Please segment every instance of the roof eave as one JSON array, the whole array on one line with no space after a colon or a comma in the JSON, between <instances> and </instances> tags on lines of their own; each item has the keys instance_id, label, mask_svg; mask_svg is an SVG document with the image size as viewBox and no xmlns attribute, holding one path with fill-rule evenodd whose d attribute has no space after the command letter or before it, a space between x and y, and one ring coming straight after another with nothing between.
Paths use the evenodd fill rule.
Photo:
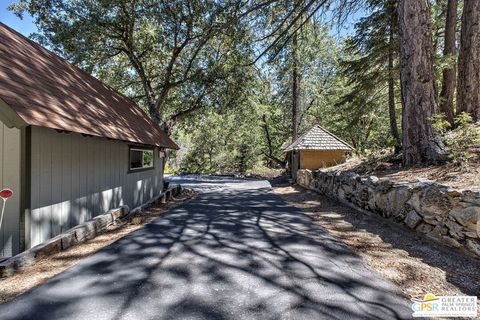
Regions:
<instances>
[{"instance_id":1,"label":"roof eave","mask_svg":"<svg viewBox=\"0 0 480 320\"><path fill-rule=\"evenodd\" d=\"M0 98L0 121L4 123L8 128L16 128L20 129L25 127L29 124L23 120L5 101Z\"/></svg>"},{"instance_id":2,"label":"roof eave","mask_svg":"<svg viewBox=\"0 0 480 320\"><path fill-rule=\"evenodd\" d=\"M355 149L349 148L327 148L323 149L313 148L293 148L289 149L284 149L283 152L298 151L352 151Z\"/></svg>"},{"instance_id":3,"label":"roof eave","mask_svg":"<svg viewBox=\"0 0 480 320\"><path fill-rule=\"evenodd\" d=\"M175 150L179 150L180 148L176 143L171 140L169 141L171 141L171 145L167 146L160 146L163 148Z\"/></svg>"}]
</instances>

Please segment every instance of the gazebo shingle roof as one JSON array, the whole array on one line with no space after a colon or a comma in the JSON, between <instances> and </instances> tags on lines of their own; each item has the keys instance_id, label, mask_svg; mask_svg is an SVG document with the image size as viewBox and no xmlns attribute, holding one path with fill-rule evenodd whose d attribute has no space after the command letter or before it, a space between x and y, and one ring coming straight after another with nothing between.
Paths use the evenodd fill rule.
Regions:
<instances>
[{"instance_id":1,"label":"gazebo shingle roof","mask_svg":"<svg viewBox=\"0 0 480 320\"><path fill-rule=\"evenodd\" d=\"M295 141L284 149L284 152L287 152L295 150L352 150L353 148L347 143L328 131L320 125L316 125L302 135Z\"/></svg>"}]
</instances>

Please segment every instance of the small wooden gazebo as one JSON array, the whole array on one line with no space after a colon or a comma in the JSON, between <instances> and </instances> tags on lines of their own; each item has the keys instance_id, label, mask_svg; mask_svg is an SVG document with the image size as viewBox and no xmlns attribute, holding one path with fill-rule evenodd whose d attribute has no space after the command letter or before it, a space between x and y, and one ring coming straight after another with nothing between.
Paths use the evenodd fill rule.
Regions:
<instances>
[{"instance_id":1,"label":"small wooden gazebo","mask_svg":"<svg viewBox=\"0 0 480 320\"><path fill-rule=\"evenodd\" d=\"M292 177L295 181L297 169L308 169L315 170L345 162L347 153L354 149L350 145L327 130L319 125L315 125L283 150L287 153L287 158L289 162L289 168L292 174Z\"/></svg>"}]
</instances>

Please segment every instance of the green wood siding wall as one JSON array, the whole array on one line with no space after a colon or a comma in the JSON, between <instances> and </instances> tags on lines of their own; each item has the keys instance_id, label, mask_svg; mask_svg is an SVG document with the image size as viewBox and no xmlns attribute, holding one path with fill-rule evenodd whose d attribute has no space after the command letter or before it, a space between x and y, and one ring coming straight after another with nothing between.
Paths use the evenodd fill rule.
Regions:
<instances>
[{"instance_id":1,"label":"green wood siding wall","mask_svg":"<svg viewBox=\"0 0 480 320\"><path fill-rule=\"evenodd\" d=\"M0 256L7 257L19 253L20 249L20 197L21 193L20 186L20 163L21 137L20 130L15 128L10 129L0 122L0 185L1 189L5 188L9 188L13 190L14 194L6 203L3 224L0 230ZM0 210L2 201L0 199Z\"/></svg>"},{"instance_id":2,"label":"green wood siding wall","mask_svg":"<svg viewBox=\"0 0 480 320\"><path fill-rule=\"evenodd\" d=\"M72 133L60 133L54 130L33 126L31 136L31 207L30 232L31 246L38 244L76 225L114 208L124 205L134 208L141 205L160 193L163 187L162 159L158 157L158 150L155 150L155 167L151 170L132 173L128 173L129 166L128 159L129 145L123 142L94 137L86 137L80 134Z\"/></svg>"}]
</instances>

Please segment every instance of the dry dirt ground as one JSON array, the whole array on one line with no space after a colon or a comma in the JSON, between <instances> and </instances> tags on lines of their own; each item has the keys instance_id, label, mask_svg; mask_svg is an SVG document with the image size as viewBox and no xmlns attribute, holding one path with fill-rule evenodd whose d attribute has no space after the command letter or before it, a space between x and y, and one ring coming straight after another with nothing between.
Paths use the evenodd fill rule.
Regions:
<instances>
[{"instance_id":1,"label":"dry dirt ground","mask_svg":"<svg viewBox=\"0 0 480 320\"><path fill-rule=\"evenodd\" d=\"M480 163L472 162L467 165L459 166L449 163L439 166L423 166L413 167L406 169L401 166L401 159L388 154L384 156L380 155L370 158L351 158L344 163L327 169L329 171L352 171L362 175L374 175L381 179L392 179L400 181L416 181L419 179L424 179L433 180L441 184L460 189L480 189Z\"/></svg>"},{"instance_id":2,"label":"dry dirt ground","mask_svg":"<svg viewBox=\"0 0 480 320\"><path fill-rule=\"evenodd\" d=\"M364 259L365 263L389 280L397 285L408 298L421 298L427 293L432 293L436 295L473 295L480 296L480 261L449 248L428 240L412 231L378 216L365 214L340 204L312 191L296 186L280 186L274 188L274 193L280 195L290 204L315 217L316 221L331 233L344 241L350 248Z\"/></svg>"},{"instance_id":3,"label":"dry dirt ground","mask_svg":"<svg viewBox=\"0 0 480 320\"><path fill-rule=\"evenodd\" d=\"M155 205L132 217L128 217L110 226L107 231L92 239L80 245L72 247L67 250L43 259L34 265L11 277L0 279L0 303L6 302L25 292L60 273L76 264L81 260L91 255L121 238L134 231L161 215L161 214L178 205L195 197L196 193L192 190L184 189L182 193L166 204Z\"/></svg>"}]
</instances>

